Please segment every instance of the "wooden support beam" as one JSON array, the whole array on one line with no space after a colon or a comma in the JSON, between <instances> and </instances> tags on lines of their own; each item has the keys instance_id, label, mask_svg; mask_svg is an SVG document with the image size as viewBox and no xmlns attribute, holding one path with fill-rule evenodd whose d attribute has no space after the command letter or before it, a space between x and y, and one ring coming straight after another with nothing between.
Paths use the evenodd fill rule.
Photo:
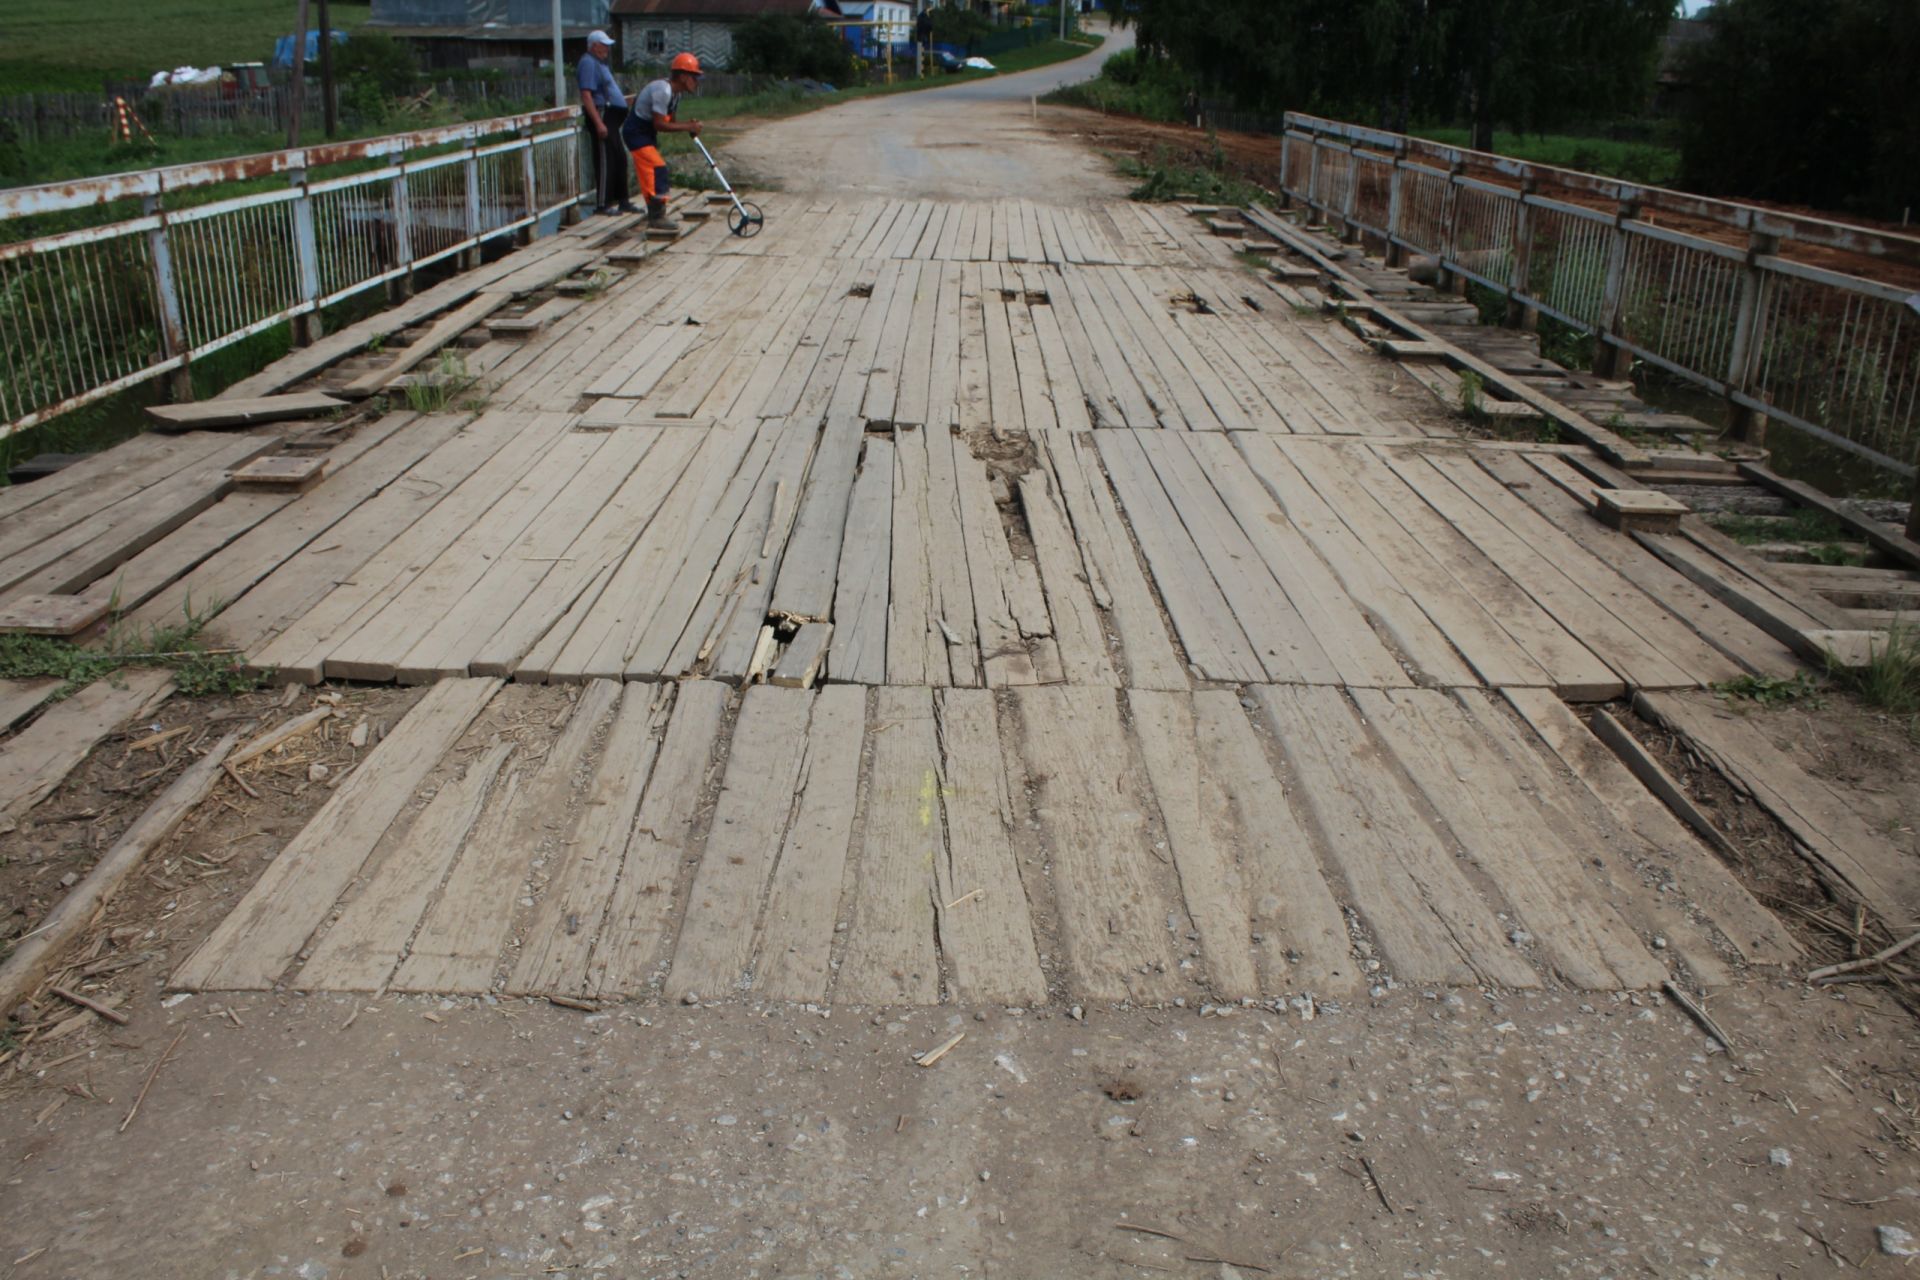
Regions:
<instances>
[{"instance_id":1,"label":"wooden support beam","mask_svg":"<svg viewBox=\"0 0 1920 1280\"><path fill-rule=\"evenodd\" d=\"M1738 469L1741 476L1788 498L1824 512L1845 528L1861 537L1877 550L1909 568L1920 568L1920 542L1887 524L1864 515L1841 502L1802 482L1781 476L1760 463L1741 463Z\"/></svg>"}]
</instances>

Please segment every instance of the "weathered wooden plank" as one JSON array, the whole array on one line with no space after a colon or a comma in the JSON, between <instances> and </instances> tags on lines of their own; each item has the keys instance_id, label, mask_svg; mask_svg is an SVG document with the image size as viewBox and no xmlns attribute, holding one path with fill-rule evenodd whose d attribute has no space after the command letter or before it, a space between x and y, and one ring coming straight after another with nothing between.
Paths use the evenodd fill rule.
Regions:
<instances>
[{"instance_id":1,"label":"weathered wooden plank","mask_svg":"<svg viewBox=\"0 0 1920 1280\"><path fill-rule=\"evenodd\" d=\"M65 685L66 681L56 677L0 680L0 733L6 732L35 711Z\"/></svg>"},{"instance_id":2,"label":"weathered wooden plank","mask_svg":"<svg viewBox=\"0 0 1920 1280\"><path fill-rule=\"evenodd\" d=\"M1437 690L1374 691L1354 690L1356 704L1474 861L1488 875L1558 973L1573 985L1595 990L1653 987L1668 975L1580 871L1580 858L1563 842L1525 792L1514 785L1512 768L1472 726L1459 706Z\"/></svg>"},{"instance_id":3,"label":"weathered wooden plank","mask_svg":"<svg viewBox=\"0 0 1920 1280\"><path fill-rule=\"evenodd\" d=\"M831 951L841 913L841 893L857 803L866 715L867 690L852 685L824 688L815 699L800 775L799 801L779 857L755 949L752 983L755 994L774 999L813 1001L825 999L832 978Z\"/></svg>"},{"instance_id":4,"label":"weathered wooden plank","mask_svg":"<svg viewBox=\"0 0 1920 1280\"><path fill-rule=\"evenodd\" d=\"M810 688L821 674L835 624L815 622L802 625L774 668L770 683L787 687Z\"/></svg>"},{"instance_id":5,"label":"weathered wooden plank","mask_svg":"<svg viewBox=\"0 0 1920 1280\"><path fill-rule=\"evenodd\" d=\"M1111 685L1117 683L1109 656L1106 631L1089 589L1086 571L1063 509L1053 491L1052 472L1036 470L1023 473L1019 482L1020 498L1038 561L1040 578L1064 676L1069 683Z\"/></svg>"},{"instance_id":6,"label":"weathered wooden plank","mask_svg":"<svg viewBox=\"0 0 1920 1280\"><path fill-rule=\"evenodd\" d=\"M146 715L172 692L171 672L144 669L122 672L96 681L47 711L23 731L0 744L0 820L17 818L49 796L104 738L125 722Z\"/></svg>"},{"instance_id":7,"label":"weathered wooden plank","mask_svg":"<svg viewBox=\"0 0 1920 1280\"><path fill-rule=\"evenodd\" d=\"M865 441L863 458L851 492L832 601L835 625L830 647L829 679L861 684L879 684L887 679L890 561L894 553L892 522L896 455L892 441L876 437Z\"/></svg>"},{"instance_id":8,"label":"weathered wooden plank","mask_svg":"<svg viewBox=\"0 0 1920 1280\"><path fill-rule=\"evenodd\" d=\"M774 584L769 610L772 615L796 622L821 622L832 617L834 590L847 525L851 495L863 443L864 425L859 417L844 416L830 419L823 430L801 491L795 496L798 506Z\"/></svg>"},{"instance_id":9,"label":"weathered wooden plank","mask_svg":"<svg viewBox=\"0 0 1920 1280\"><path fill-rule=\"evenodd\" d=\"M940 763L930 689L883 687L875 692L872 768L863 808L864 833L857 857L847 942L834 987L835 999L855 1004L934 1003L940 998L940 973L932 899L935 889L934 867L949 856L940 807Z\"/></svg>"},{"instance_id":10,"label":"weathered wooden plank","mask_svg":"<svg viewBox=\"0 0 1920 1280\"><path fill-rule=\"evenodd\" d=\"M1380 747L1371 738L1340 691L1325 688L1262 686L1256 693L1310 809L1329 860L1345 879L1352 901L1401 981L1464 984L1490 980L1514 988L1535 988L1540 982L1530 965L1511 948L1493 913L1461 872L1452 853L1403 790Z\"/></svg>"},{"instance_id":11,"label":"weathered wooden plank","mask_svg":"<svg viewBox=\"0 0 1920 1280\"><path fill-rule=\"evenodd\" d=\"M571 799L579 790L576 778L592 748L596 732L613 708L621 689L616 682L598 681L584 690L539 764L523 761L500 786L466 842L439 898L428 911L390 985L393 990L472 993L490 991L513 924L515 902L521 895L530 863L545 845L562 837L569 821Z\"/></svg>"},{"instance_id":12,"label":"weathered wooden plank","mask_svg":"<svg viewBox=\"0 0 1920 1280\"><path fill-rule=\"evenodd\" d=\"M1362 974L1341 911L1327 884L1302 818L1297 813L1297 788L1281 783L1235 692L1214 689L1192 695L1204 803L1225 821L1220 837L1240 851L1248 904L1250 933L1261 993L1337 994L1358 990Z\"/></svg>"},{"instance_id":13,"label":"weathered wooden plank","mask_svg":"<svg viewBox=\"0 0 1920 1280\"><path fill-rule=\"evenodd\" d=\"M626 685L594 777L566 840L560 865L554 869L538 904L506 987L508 993L587 995L599 986L590 961L623 868L631 830L648 784L670 713L673 685Z\"/></svg>"},{"instance_id":14,"label":"weathered wooden plank","mask_svg":"<svg viewBox=\"0 0 1920 1280\"><path fill-rule=\"evenodd\" d=\"M1075 988L1095 999L1159 1003L1187 989L1165 925L1169 911L1179 911L1176 892L1148 845L1145 817L1148 801L1135 778L1128 742L1111 689L1060 687L1015 690L1023 773L1034 794L1034 812L1051 859L1051 882L1058 900L1060 930Z\"/></svg>"},{"instance_id":15,"label":"weathered wooden plank","mask_svg":"<svg viewBox=\"0 0 1920 1280\"><path fill-rule=\"evenodd\" d=\"M959 688L936 694L941 766L940 800L945 816L946 856L936 860L934 905L941 950L948 966L953 996L962 1001L1033 1004L1046 1000L1048 986L1041 970L1030 909L1011 844L1014 816L993 693Z\"/></svg>"},{"instance_id":16,"label":"weathered wooden plank","mask_svg":"<svg viewBox=\"0 0 1920 1280\"><path fill-rule=\"evenodd\" d=\"M358 875L383 834L410 800L419 785L499 688L495 680L452 680L435 685L352 772L310 822L283 849L243 899L174 975L170 985L184 989L266 989L276 982L351 881Z\"/></svg>"},{"instance_id":17,"label":"weathered wooden plank","mask_svg":"<svg viewBox=\"0 0 1920 1280\"><path fill-rule=\"evenodd\" d=\"M606 918L593 953L591 970L596 996L639 995L656 979L671 944L676 881L694 845L694 820L703 800L730 694L724 684L697 680L678 683L673 714L627 843L624 867L609 903Z\"/></svg>"},{"instance_id":18,"label":"weathered wooden plank","mask_svg":"<svg viewBox=\"0 0 1920 1280\"><path fill-rule=\"evenodd\" d=\"M665 990L673 999L695 994L723 995L737 990L745 979L754 933L741 922L758 918L797 789L813 692L761 685L747 690L735 728L723 786L714 809L713 825L694 877Z\"/></svg>"},{"instance_id":19,"label":"weathered wooden plank","mask_svg":"<svg viewBox=\"0 0 1920 1280\"><path fill-rule=\"evenodd\" d=\"M406 945L479 816L498 773L512 751L512 743L498 743L467 767L462 776L444 785L401 835L391 830L384 841L392 846L374 869L367 883L345 906L339 918L314 947L311 956L292 984L301 990L381 991L403 958Z\"/></svg>"},{"instance_id":20,"label":"weathered wooden plank","mask_svg":"<svg viewBox=\"0 0 1920 1280\"><path fill-rule=\"evenodd\" d=\"M346 400L320 392L299 392L244 399L217 399L147 406L146 413L162 430L181 431L241 427L286 420L321 417L348 407Z\"/></svg>"},{"instance_id":21,"label":"weathered wooden plank","mask_svg":"<svg viewBox=\"0 0 1920 1280\"><path fill-rule=\"evenodd\" d=\"M1187 911L1198 933L1209 991L1233 1000L1260 995L1260 985L1250 945L1249 888L1225 828L1224 794L1204 781L1190 693L1134 690L1127 694L1134 729L1174 860Z\"/></svg>"}]
</instances>

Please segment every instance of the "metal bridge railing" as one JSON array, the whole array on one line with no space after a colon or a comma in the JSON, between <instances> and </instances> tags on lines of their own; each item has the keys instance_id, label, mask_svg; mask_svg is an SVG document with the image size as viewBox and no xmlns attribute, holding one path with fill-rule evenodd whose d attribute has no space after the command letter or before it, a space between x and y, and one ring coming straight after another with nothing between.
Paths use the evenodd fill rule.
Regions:
<instances>
[{"instance_id":1,"label":"metal bridge railing","mask_svg":"<svg viewBox=\"0 0 1920 1280\"><path fill-rule=\"evenodd\" d=\"M535 233L541 221L578 202L584 173L575 107L361 140L0 192L0 241L9 222L50 215L84 218L86 211L139 200L139 214L0 245L0 438L163 374L182 375L192 361L242 339L511 232ZM285 187L223 196L219 188L283 176ZM321 170L355 166L340 176L323 177Z\"/></svg>"},{"instance_id":2,"label":"metal bridge railing","mask_svg":"<svg viewBox=\"0 0 1920 1280\"><path fill-rule=\"evenodd\" d=\"M1390 255L1430 254L1444 270L1499 292L1515 312L1529 308L1599 337L1600 368L1618 372L1631 355L1724 397L1733 405L1736 433L1757 440L1761 418L1778 420L1910 477L1920 462L1920 296L1913 287L1834 270L1833 263L1870 271L1877 262L1899 263L1910 281L1920 266L1920 239L1547 167L1296 113L1287 114L1279 183L1286 197L1388 245Z\"/></svg>"}]
</instances>

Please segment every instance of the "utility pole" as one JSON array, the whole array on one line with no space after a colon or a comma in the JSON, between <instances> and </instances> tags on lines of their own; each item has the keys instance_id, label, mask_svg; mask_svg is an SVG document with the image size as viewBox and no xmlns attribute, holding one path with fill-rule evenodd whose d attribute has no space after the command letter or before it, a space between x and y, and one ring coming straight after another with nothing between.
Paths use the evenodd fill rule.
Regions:
<instances>
[{"instance_id":1,"label":"utility pole","mask_svg":"<svg viewBox=\"0 0 1920 1280\"><path fill-rule=\"evenodd\" d=\"M329 12L329 0L318 0L318 14L320 37L319 58L323 97L324 131L326 137L331 140L337 132L337 111L331 49L332 45Z\"/></svg>"},{"instance_id":2,"label":"utility pole","mask_svg":"<svg viewBox=\"0 0 1920 1280\"><path fill-rule=\"evenodd\" d=\"M304 94L304 56L308 16L308 0L298 0L296 25L291 56L291 89L289 111L288 149L297 148L300 144L302 110Z\"/></svg>"},{"instance_id":3,"label":"utility pole","mask_svg":"<svg viewBox=\"0 0 1920 1280\"><path fill-rule=\"evenodd\" d=\"M1060 25L1059 38L1064 42L1067 38L1067 24L1068 11L1067 6L1070 0L1058 0Z\"/></svg>"},{"instance_id":4,"label":"utility pole","mask_svg":"<svg viewBox=\"0 0 1920 1280\"><path fill-rule=\"evenodd\" d=\"M563 58L562 31L562 0L551 0L552 55L554 100L555 108L564 108L567 104Z\"/></svg>"}]
</instances>

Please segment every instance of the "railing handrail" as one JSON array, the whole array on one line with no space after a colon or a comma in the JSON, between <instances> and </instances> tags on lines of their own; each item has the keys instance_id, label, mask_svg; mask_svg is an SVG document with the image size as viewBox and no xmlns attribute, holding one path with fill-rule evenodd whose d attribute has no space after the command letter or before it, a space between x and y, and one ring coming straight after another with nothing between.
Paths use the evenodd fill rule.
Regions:
<instances>
[{"instance_id":1,"label":"railing handrail","mask_svg":"<svg viewBox=\"0 0 1920 1280\"><path fill-rule=\"evenodd\" d=\"M37 185L0 190L0 220L89 208L121 200L147 197L328 166L503 133L571 122L581 113L579 107L569 106L382 136Z\"/></svg>"},{"instance_id":2,"label":"railing handrail","mask_svg":"<svg viewBox=\"0 0 1920 1280\"><path fill-rule=\"evenodd\" d=\"M1449 167L1486 168L1518 181L1585 193L1608 200L1710 221L1741 233L1768 235L1808 245L1839 249L1871 256L1907 258L1920 263L1920 236L1894 233L1823 218L1631 182L1449 145L1421 138L1290 111L1284 117L1287 130L1306 136L1340 139L1409 156L1426 157Z\"/></svg>"}]
</instances>

